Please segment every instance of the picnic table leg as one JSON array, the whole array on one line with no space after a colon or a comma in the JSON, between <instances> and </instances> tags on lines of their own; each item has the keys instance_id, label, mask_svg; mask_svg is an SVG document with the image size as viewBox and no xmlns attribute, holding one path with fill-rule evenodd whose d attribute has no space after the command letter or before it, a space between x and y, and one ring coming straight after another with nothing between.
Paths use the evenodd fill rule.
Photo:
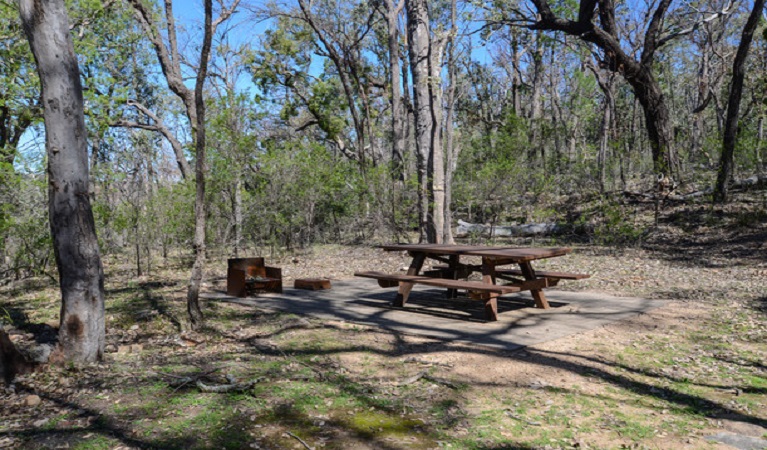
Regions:
<instances>
[{"instance_id":1,"label":"picnic table leg","mask_svg":"<svg viewBox=\"0 0 767 450\"><path fill-rule=\"evenodd\" d=\"M537 307L543 309L549 309L550 306L542 290L534 289L530 291L535 302ZM519 266L525 279L528 280L534 280L537 278L530 262L520 262Z\"/></svg>"},{"instance_id":2,"label":"picnic table leg","mask_svg":"<svg viewBox=\"0 0 767 450\"><path fill-rule=\"evenodd\" d=\"M484 304L485 311L485 316L487 321L498 321L498 317L497 300L498 294L493 293L489 293L484 295L485 305Z\"/></svg>"},{"instance_id":3,"label":"picnic table leg","mask_svg":"<svg viewBox=\"0 0 767 450\"><path fill-rule=\"evenodd\" d=\"M485 301L485 312L486 320L491 321L498 321L497 298L499 294L493 293L487 293L482 297ZM494 274L495 268L494 262L486 258L482 258L482 277L484 283L495 285L496 283L496 279Z\"/></svg>"},{"instance_id":4,"label":"picnic table leg","mask_svg":"<svg viewBox=\"0 0 767 450\"><path fill-rule=\"evenodd\" d=\"M459 255L449 255L449 266L451 273L452 279L458 279L458 275L459 261ZM452 298L457 298L458 294L458 289L448 289L447 294L447 298L454 299Z\"/></svg>"},{"instance_id":5,"label":"picnic table leg","mask_svg":"<svg viewBox=\"0 0 767 450\"><path fill-rule=\"evenodd\" d=\"M409 294L413 287L414 283L400 282L398 292L393 303L393 306L398 307L403 307L407 301ZM426 256L424 253L415 253L407 273L409 275L418 275L424 263Z\"/></svg>"}]
</instances>

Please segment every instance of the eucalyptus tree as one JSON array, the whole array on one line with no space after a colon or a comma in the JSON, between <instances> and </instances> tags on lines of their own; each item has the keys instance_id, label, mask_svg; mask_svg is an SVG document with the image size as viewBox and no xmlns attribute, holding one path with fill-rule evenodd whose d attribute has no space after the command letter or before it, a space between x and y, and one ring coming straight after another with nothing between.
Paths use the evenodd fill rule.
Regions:
<instances>
[{"instance_id":1,"label":"eucalyptus tree","mask_svg":"<svg viewBox=\"0 0 767 450\"><path fill-rule=\"evenodd\" d=\"M406 123L407 116L402 93L401 79L403 75L401 67L400 36L400 27L399 22L404 6L404 0L382 0L374 3L381 13L386 22L388 52L390 96L391 100L391 138L392 150L391 157L394 174L401 179L405 178L404 157L406 150Z\"/></svg>"},{"instance_id":2,"label":"eucalyptus tree","mask_svg":"<svg viewBox=\"0 0 767 450\"><path fill-rule=\"evenodd\" d=\"M238 87L247 76L247 71L253 53L249 43L234 44L224 37L215 47L216 58L212 63L211 69L212 101L209 128L211 146L211 180L214 191L226 193L227 204L218 205L222 210L220 217L229 218L228 223L224 224L222 232L216 234L222 238L222 244L228 245L231 240L232 254L237 258L244 245L244 227L245 213L243 203L246 173L258 164L259 140L264 134L259 126L259 120L263 115L258 101L247 91L243 91ZM222 34L227 35L229 30L225 30Z\"/></svg>"},{"instance_id":3,"label":"eucalyptus tree","mask_svg":"<svg viewBox=\"0 0 767 450\"><path fill-rule=\"evenodd\" d=\"M49 214L62 298L59 334L59 349L63 360L78 363L93 362L102 359L105 343L104 296L103 272L89 195L88 178L88 155L82 89L78 64L70 34L69 21L63 0L38 1L32 0L19 0L19 11L36 63L41 85L41 101L43 105L48 163Z\"/></svg>"},{"instance_id":4,"label":"eucalyptus tree","mask_svg":"<svg viewBox=\"0 0 767 450\"><path fill-rule=\"evenodd\" d=\"M262 50L256 53L252 66L253 77L257 84L271 94L278 88L284 89L282 119L294 121L293 126L299 132L316 126L340 153L357 162L363 172L367 166L376 166L383 159L381 146L376 128L385 85L381 69L368 56L378 15L366 2L353 2L329 1L311 2L298 0L287 4L270 4L265 8L256 12L257 18L273 18L277 27L266 32ZM322 63L322 69L319 74L311 67L314 61ZM320 60L312 59L315 54Z\"/></svg>"},{"instance_id":5,"label":"eucalyptus tree","mask_svg":"<svg viewBox=\"0 0 767 450\"><path fill-rule=\"evenodd\" d=\"M179 51L177 32L172 0L164 0L164 27L160 22L153 9L142 0L128 0L135 11L135 17L154 47L157 58L169 88L183 103L190 128L195 150L195 226L193 247L195 256L187 294L187 311L193 328L202 327L204 317L199 306L199 293L205 261L206 253L205 231L206 227L205 195L206 155L206 134L204 87L206 79L213 38L219 25L226 20L237 10L240 0L234 0L228 5L221 3L219 15L214 21L212 0L203 0L204 12L203 37L196 66L188 69L195 74L195 85L193 90L186 86L182 69L182 55ZM178 163L182 166L186 156L177 154Z\"/></svg>"},{"instance_id":6,"label":"eucalyptus tree","mask_svg":"<svg viewBox=\"0 0 767 450\"><path fill-rule=\"evenodd\" d=\"M442 151L440 136L440 123L437 119L438 110L441 106L438 101L441 86L432 79L434 58L437 49L433 48L433 44L428 4L427 0L405 0L407 18L408 52L413 88L415 131L415 139L417 154L417 167L420 197L420 220L423 237L430 243L442 243L442 231L444 224L444 173Z\"/></svg>"},{"instance_id":7,"label":"eucalyptus tree","mask_svg":"<svg viewBox=\"0 0 767 450\"><path fill-rule=\"evenodd\" d=\"M9 2L0 2L0 58L0 162L4 171L13 171L13 165L19 143L23 134L43 114L39 102L39 82L27 41L24 35L17 8Z\"/></svg>"},{"instance_id":8,"label":"eucalyptus tree","mask_svg":"<svg viewBox=\"0 0 767 450\"><path fill-rule=\"evenodd\" d=\"M729 92L725 126L721 156L719 164L714 196L715 202L726 202L728 198L728 183L732 175L734 154L737 136L740 107L744 84L746 59L757 27L764 13L765 0L754 0L751 12L743 29L739 45L733 63L732 79Z\"/></svg>"},{"instance_id":9,"label":"eucalyptus tree","mask_svg":"<svg viewBox=\"0 0 767 450\"><path fill-rule=\"evenodd\" d=\"M581 0L577 8L553 8L547 0L530 0L529 4L519 7L509 3L499 10L495 7L491 9L490 22L525 27L532 30L561 32L578 38L595 46L601 54L601 64L622 76L630 86L642 107L651 148L655 172L660 176L670 179L679 174L679 161L675 150L668 103L656 73L657 53L677 38L693 33L699 25L731 12L732 5L728 4L720 9L704 12L691 7L672 8L672 0L661 0L648 6L644 14L648 21L643 32L627 33L631 30L624 25L634 21L629 17L619 18L620 13L628 14L632 9L618 9L614 0ZM636 42L641 42L641 48L636 57L629 47ZM685 23L685 17L696 17L695 23ZM535 15L528 14L528 5Z\"/></svg>"}]
</instances>

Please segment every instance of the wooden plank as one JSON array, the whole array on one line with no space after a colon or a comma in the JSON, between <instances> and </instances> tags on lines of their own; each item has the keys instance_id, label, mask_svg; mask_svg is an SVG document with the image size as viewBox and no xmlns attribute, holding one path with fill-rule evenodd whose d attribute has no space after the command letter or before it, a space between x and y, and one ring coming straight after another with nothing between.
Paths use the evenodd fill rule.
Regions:
<instances>
[{"instance_id":1,"label":"wooden plank","mask_svg":"<svg viewBox=\"0 0 767 450\"><path fill-rule=\"evenodd\" d=\"M559 279L574 280L589 278L591 276L588 274L583 274L562 272L546 271L540 271L536 270L535 273L537 277L542 277ZM523 275L522 269L503 268L505 269L496 269L496 274L509 275Z\"/></svg>"},{"instance_id":2,"label":"wooden plank","mask_svg":"<svg viewBox=\"0 0 767 450\"><path fill-rule=\"evenodd\" d=\"M514 262L523 262L566 255L573 250L567 247L547 248L525 248L458 245L430 244L394 244L379 246L386 251L406 251L414 253L422 253L431 257L431 255L467 255L480 256L490 258L496 258L503 261Z\"/></svg>"},{"instance_id":3,"label":"wooden plank","mask_svg":"<svg viewBox=\"0 0 767 450\"><path fill-rule=\"evenodd\" d=\"M331 284L330 280L321 278L305 278L301 279L294 279L294 288L298 289L315 290L326 290L331 288Z\"/></svg>"},{"instance_id":4,"label":"wooden plank","mask_svg":"<svg viewBox=\"0 0 767 450\"><path fill-rule=\"evenodd\" d=\"M536 289L531 289L530 291L533 298L535 302L537 307L543 309L549 309L550 306L542 290ZM520 262L519 266L524 277L528 281L533 281L537 279L536 274L530 263L531 262Z\"/></svg>"},{"instance_id":5,"label":"wooden plank","mask_svg":"<svg viewBox=\"0 0 767 450\"><path fill-rule=\"evenodd\" d=\"M358 272L354 274L356 276L381 280L395 281L413 284L421 284L452 289L465 289L475 291L489 292L502 294L512 292L519 292L521 288L511 285L494 285L476 281L457 280L398 274L391 274L373 271L367 272Z\"/></svg>"},{"instance_id":6,"label":"wooden plank","mask_svg":"<svg viewBox=\"0 0 767 450\"><path fill-rule=\"evenodd\" d=\"M404 282L399 284L398 292L395 298L394 305L396 307L403 307L407 301L409 294L414 284L410 283ZM407 273L410 276L416 276L421 270L427 256L423 253L415 253L412 260Z\"/></svg>"}]
</instances>

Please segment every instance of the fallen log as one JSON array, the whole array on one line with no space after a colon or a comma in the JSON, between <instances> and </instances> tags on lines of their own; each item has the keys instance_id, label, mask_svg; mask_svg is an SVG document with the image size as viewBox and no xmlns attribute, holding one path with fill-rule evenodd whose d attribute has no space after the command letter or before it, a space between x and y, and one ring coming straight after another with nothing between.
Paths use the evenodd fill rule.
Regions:
<instances>
[{"instance_id":1,"label":"fallen log","mask_svg":"<svg viewBox=\"0 0 767 450\"><path fill-rule=\"evenodd\" d=\"M478 235L490 237L524 237L551 234L561 230L561 226L555 223L539 223L519 225L500 226L477 224L472 224L458 219L458 225L455 230L455 237L466 237L470 235Z\"/></svg>"}]
</instances>

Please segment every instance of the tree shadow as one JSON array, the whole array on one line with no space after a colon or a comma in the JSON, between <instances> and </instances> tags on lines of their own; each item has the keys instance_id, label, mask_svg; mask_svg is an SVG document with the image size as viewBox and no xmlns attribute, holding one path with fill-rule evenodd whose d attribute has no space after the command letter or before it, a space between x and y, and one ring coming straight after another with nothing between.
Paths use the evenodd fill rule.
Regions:
<instances>
[{"instance_id":1,"label":"tree shadow","mask_svg":"<svg viewBox=\"0 0 767 450\"><path fill-rule=\"evenodd\" d=\"M662 222L681 228L685 234L657 234L642 246L662 256L667 260L686 265L708 268L733 267L748 265L763 261L761 246L767 239L767 230L762 226L747 226L748 216L745 212L720 209L712 210L708 207L692 207L679 210L665 216ZM695 233L698 228L709 227L713 222L721 225L718 233ZM725 228L724 223L736 224Z\"/></svg>"},{"instance_id":2,"label":"tree shadow","mask_svg":"<svg viewBox=\"0 0 767 450\"><path fill-rule=\"evenodd\" d=\"M607 371L606 366L656 379L665 379L672 382L685 381L675 377L651 372L625 364L610 362L596 358L591 358L569 353L562 353L526 348L520 351L506 352L478 346L468 349L464 347L449 347L450 339L430 338L441 343L430 342L416 345L407 345L402 334L388 329L402 345L395 345L394 350L384 351L367 346L352 345L343 349L319 350L314 349L298 350L290 350L293 357L309 357L334 355L340 353L365 351L393 358L402 356L445 351L500 356L545 367L563 369L579 375L598 379L626 389L638 395L650 397L669 402L703 417L733 420L754 424L767 428L767 420L762 418L733 409L729 406L695 395L678 391L672 388L636 380L624 375ZM699 384L716 389L738 389L744 393L767 394L767 389L744 386L724 386ZM581 359L584 363L574 362ZM271 336L278 336L279 331ZM259 352L264 349L256 348Z\"/></svg>"},{"instance_id":3,"label":"tree shadow","mask_svg":"<svg viewBox=\"0 0 767 450\"><path fill-rule=\"evenodd\" d=\"M122 294L135 295L136 298L124 302L120 305L113 305L110 309L114 312L127 315L135 321L145 320L152 315L156 313L168 320L179 332L182 328L182 324L176 315L172 312L168 306L168 300L164 295L155 293L157 290L170 287L176 287L177 283L173 282L153 281L147 281L136 284L135 287L130 286L118 289L113 289L106 292L107 297Z\"/></svg>"}]
</instances>

